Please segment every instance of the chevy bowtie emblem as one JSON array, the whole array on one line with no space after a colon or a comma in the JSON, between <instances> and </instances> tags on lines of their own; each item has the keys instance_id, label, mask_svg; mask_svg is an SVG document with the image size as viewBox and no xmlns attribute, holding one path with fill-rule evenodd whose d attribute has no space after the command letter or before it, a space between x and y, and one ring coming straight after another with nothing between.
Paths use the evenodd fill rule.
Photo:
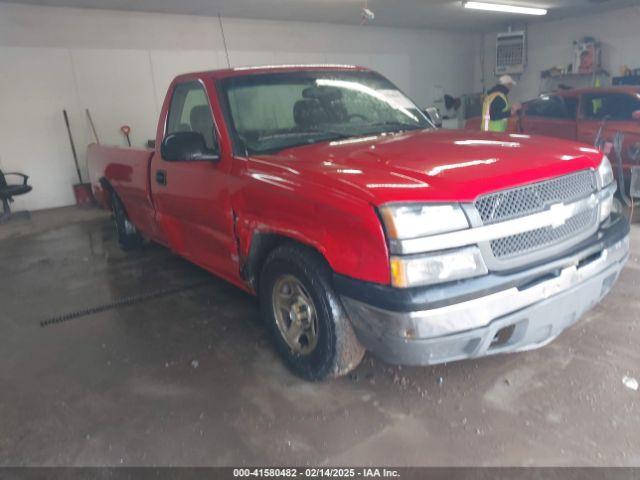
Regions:
<instances>
[{"instance_id":1,"label":"chevy bowtie emblem","mask_svg":"<svg viewBox=\"0 0 640 480\"><path fill-rule=\"evenodd\" d=\"M562 203L558 203L551 206L549 210L551 214L551 225L554 229L564 225L573 212L573 208L570 207Z\"/></svg>"},{"instance_id":2,"label":"chevy bowtie emblem","mask_svg":"<svg viewBox=\"0 0 640 480\"><path fill-rule=\"evenodd\" d=\"M558 203L550 206L549 211L551 215L551 227L555 229L565 224L568 219L574 216L581 211L593 208L597 205L597 199L595 195L591 195L589 198L576 203L567 205L563 203Z\"/></svg>"}]
</instances>

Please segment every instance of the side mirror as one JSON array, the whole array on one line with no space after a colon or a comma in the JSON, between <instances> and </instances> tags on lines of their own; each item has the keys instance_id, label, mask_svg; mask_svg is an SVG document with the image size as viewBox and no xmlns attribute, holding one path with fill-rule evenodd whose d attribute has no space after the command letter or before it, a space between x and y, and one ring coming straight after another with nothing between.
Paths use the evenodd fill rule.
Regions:
<instances>
[{"instance_id":1,"label":"side mirror","mask_svg":"<svg viewBox=\"0 0 640 480\"><path fill-rule=\"evenodd\" d=\"M218 161L220 158L217 151L206 146L204 137L201 133L189 131L187 132L177 132L167 135L163 140L161 146L161 154L162 158L168 161Z\"/></svg>"},{"instance_id":2,"label":"side mirror","mask_svg":"<svg viewBox=\"0 0 640 480\"><path fill-rule=\"evenodd\" d=\"M636 121L640 120L640 110L635 110L637 111L632 112L632 116L633 120L637 120Z\"/></svg>"},{"instance_id":3,"label":"side mirror","mask_svg":"<svg viewBox=\"0 0 640 480\"><path fill-rule=\"evenodd\" d=\"M441 128L442 126L442 118L439 111L437 107L431 106L432 107L428 107L424 110L424 114L429 118L436 128Z\"/></svg>"}]
</instances>

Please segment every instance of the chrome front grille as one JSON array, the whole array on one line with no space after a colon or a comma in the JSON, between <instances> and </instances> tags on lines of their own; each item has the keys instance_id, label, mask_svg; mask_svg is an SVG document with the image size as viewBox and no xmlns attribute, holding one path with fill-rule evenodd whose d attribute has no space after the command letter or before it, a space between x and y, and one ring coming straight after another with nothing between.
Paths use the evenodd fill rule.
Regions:
<instances>
[{"instance_id":1,"label":"chrome front grille","mask_svg":"<svg viewBox=\"0 0 640 480\"><path fill-rule=\"evenodd\" d=\"M530 215L545 211L552 205L560 203L568 204L588 197L597 191L596 177L593 171L586 170L528 185L485 195L478 198L474 204L483 224L487 225ZM577 243L597 227L598 215L598 208L597 204L578 212L556 228L548 226L522 233L508 236L490 241L487 247L492 257L500 263L513 261L541 249L552 249L555 245Z\"/></svg>"},{"instance_id":2,"label":"chrome front grille","mask_svg":"<svg viewBox=\"0 0 640 480\"><path fill-rule=\"evenodd\" d=\"M485 226L486 225L543 211L551 204L562 202L567 203L587 196L596 191L596 181L594 173L588 169L564 176L512 189L489 194L479 197L474 204Z\"/></svg>"}]
</instances>

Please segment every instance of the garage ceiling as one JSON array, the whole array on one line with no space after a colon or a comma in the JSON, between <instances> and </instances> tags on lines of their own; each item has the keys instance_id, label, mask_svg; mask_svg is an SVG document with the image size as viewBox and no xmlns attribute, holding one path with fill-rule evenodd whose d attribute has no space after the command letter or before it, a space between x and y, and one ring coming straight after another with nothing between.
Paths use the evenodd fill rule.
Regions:
<instances>
[{"instance_id":1,"label":"garage ceiling","mask_svg":"<svg viewBox=\"0 0 640 480\"><path fill-rule=\"evenodd\" d=\"M182 14L205 15L261 19L360 24L360 11L366 0L155 0L4 0L14 3L73 7ZM640 0L534 0L528 1L484 0L489 1L547 8L550 13L545 17L534 18L520 15L508 15L462 9L460 0L368 0L368 8L374 11L376 18L372 24L377 26L422 28L429 27L463 30L487 30L523 21L535 22L599 12L632 5L638 5Z\"/></svg>"}]
</instances>

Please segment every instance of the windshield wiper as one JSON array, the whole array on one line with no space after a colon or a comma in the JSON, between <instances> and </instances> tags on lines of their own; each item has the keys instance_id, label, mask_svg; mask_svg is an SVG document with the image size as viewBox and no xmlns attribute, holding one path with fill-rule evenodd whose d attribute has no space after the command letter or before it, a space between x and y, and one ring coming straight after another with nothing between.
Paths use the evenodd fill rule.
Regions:
<instances>
[{"instance_id":1,"label":"windshield wiper","mask_svg":"<svg viewBox=\"0 0 640 480\"><path fill-rule=\"evenodd\" d=\"M259 149L249 148L250 152L256 154L271 154L276 153L282 150L308 145L311 145L320 142L331 141L350 138L361 135L347 134L343 132L324 130L308 130L301 132L297 132L297 136L308 135L303 141L295 142L281 145L273 146L269 148Z\"/></svg>"},{"instance_id":2,"label":"windshield wiper","mask_svg":"<svg viewBox=\"0 0 640 480\"><path fill-rule=\"evenodd\" d=\"M353 137L359 134L347 133L341 131L313 129L314 130L307 130L300 133L318 134L323 135L328 135L333 137L337 139L344 139Z\"/></svg>"},{"instance_id":3,"label":"windshield wiper","mask_svg":"<svg viewBox=\"0 0 640 480\"><path fill-rule=\"evenodd\" d=\"M285 138L289 137L318 136L328 136L338 138L348 138L354 135L352 134L348 134L344 132L332 130L326 130L314 129L312 130L307 130L274 134L261 137L259 140L262 141L270 139Z\"/></svg>"},{"instance_id":4,"label":"windshield wiper","mask_svg":"<svg viewBox=\"0 0 640 480\"><path fill-rule=\"evenodd\" d=\"M426 128L418 125L397 121L386 121L382 122L378 122L369 125L375 127L383 127L387 126L398 127L402 130L418 130Z\"/></svg>"}]
</instances>

